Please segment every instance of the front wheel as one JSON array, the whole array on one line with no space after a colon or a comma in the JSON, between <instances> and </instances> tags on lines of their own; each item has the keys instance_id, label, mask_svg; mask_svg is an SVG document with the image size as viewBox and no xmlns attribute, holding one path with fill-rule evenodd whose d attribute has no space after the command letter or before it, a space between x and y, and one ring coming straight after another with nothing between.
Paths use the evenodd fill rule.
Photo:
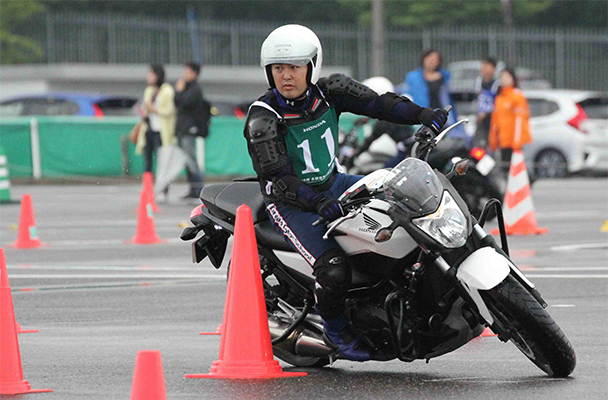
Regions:
<instances>
[{"instance_id":1,"label":"front wheel","mask_svg":"<svg viewBox=\"0 0 608 400\"><path fill-rule=\"evenodd\" d=\"M572 373L576 364L576 357L573 347L561 329L547 312L529 292L526 288L521 285L514 277L508 276L500 285L482 294L482 295L494 317L509 331L511 342L538 367L549 375L555 377L565 377Z\"/></svg>"},{"instance_id":2,"label":"front wheel","mask_svg":"<svg viewBox=\"0 0 608 400\"><path fill-rule=\"evenodd\" d=\"M568 176L568 165L566 157L559 151L554 149L545 149L536 156L534 166L534 176L540 178L560 178Z\"/></svg>"}]
</instances>

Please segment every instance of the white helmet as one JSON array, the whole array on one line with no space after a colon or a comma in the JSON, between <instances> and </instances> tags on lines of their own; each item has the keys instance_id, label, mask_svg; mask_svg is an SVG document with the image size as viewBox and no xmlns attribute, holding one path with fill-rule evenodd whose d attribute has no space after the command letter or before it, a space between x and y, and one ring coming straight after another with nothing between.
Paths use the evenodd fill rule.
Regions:
<instances>
[{"instance_id":1,"label":"white helmet","mask_svg":"<svg viewBox=\"0 0 608 400\"><path fill-rule=\"evenodd\" d=\"M387 78L379 76L375 76L377 77L372 77L365 80L361 83L371 88L374 91L379 95L389 92L395 92L394 85Z\"/></svg>"},{"instance_id":2,"label":"white helmet","mask_svg":"<svg viewBox=\"0 0 608 400\"><path fill-rule=\"evenodd\" d=\"M281 64L306 65L310 63L310 67L307 76L310 84L316 84L320 77L322 62L322 48L319 39L313 31L306 27L294 24L282 26L271 32L262 45L261 52L261 65L265 70L266 79L271 88L275 86L270 67L273 64Z\"/></svg>"}]
</instances>

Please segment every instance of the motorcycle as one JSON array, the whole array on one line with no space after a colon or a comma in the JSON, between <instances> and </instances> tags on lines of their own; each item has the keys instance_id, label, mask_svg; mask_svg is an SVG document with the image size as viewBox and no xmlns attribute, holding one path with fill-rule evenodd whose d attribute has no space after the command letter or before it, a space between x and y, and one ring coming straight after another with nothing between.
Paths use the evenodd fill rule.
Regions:
<instances>
[{"instance_id":1,"label":"motorcycle","mask_svg":"<svg viewBox=\"0 0 608 400\"><path fill-rule=\"evenodd\" d=\"M446 175L431 168L425 160L448 131L464 120L453 125L436 137L426 128L421 128L419 137L425 137L414 150L417 157L408 157L391 170L382 169L365 176L338 198L347 215L327 224L324 238L333 237L345 251L352 266L352 285L346 297L347 318L354 330L373 350L373 360L382 361L397 359L406 362L432 359L456 350L478 336L488 327L504 342L510 341L533 363L550 376L564 377L572 373L576 363L575 353L568 339L546 310L547 305L534 285L511 260L499 200L489 200L478 219L471 215L466 203L450 181L466 173L469 161L460 159ZM259 253L269 325L274 354L278 358L297 367L323 367L341 358L330 341L325 340L321 318L314 310L314 279L311 268L274 228L267 215L257 180L205 186L201 194L202 203L191 214L192 226L184 229L182 240L192 240L193 261L197 263L208 257L215 268L229 268L236 209L243 203L251 206ZM496 211L501 237L501 246L483 228L490 208ZM315 224L326 223L320 218Z\"/></svg>"},{"instance_id":2,"label":"motorcycle","mask_svg":"<svg viewBox=\"0 0 608 400\"><path fill-rule=\"evenodd\" d=\"M428 161L430 165L445 174L451 170L455 162L465 158L469 159L470 170L466 175L457 177L452 182L467 204L474 216L479 217L484 206L490 198L504 198L504 192L501 188L506 186L506 182L502 182L502 178L496 175L494 168L496 164L495 160L481 147L468 147L461 139L445 138L437 147L434 152L430 154ZM341 136L339 156L339 162L352 174L367 174L384 167L397 154L399 146L404 146L401 150L407 154L412 151L413 139L408 145L398 144L387 135L382 136L372 143L368 150L356 157L359 141L358 129L369 121L366 117L355 121L352 128ZM494 217L494 213L490 213L490 220Z\"/></svg>"}]
</instances>

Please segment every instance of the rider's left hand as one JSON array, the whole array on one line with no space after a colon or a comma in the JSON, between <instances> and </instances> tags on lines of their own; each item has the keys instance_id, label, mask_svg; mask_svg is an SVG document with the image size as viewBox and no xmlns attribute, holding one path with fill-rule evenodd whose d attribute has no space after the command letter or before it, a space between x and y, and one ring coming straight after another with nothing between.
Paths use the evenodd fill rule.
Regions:
<instances>
[{"instance_id":1,"label":"rider's left hand","mask_svg":"<svg viewBox=\"0 0 608 400\"><path fill-rule=\"evenodd\" d=\"M447 121L448 117L448 112L442 109L438 109L424 108L420 113L418 118L421 123L426 126L430 128L436 134L438 134Z\"/></svg>"},{"instance_id":2,"label":"rider's left hand","mask_svg":"<svg viewBox=\"0 0 608 400\"><path fill-rule=\"evenodd\" d=\"M317 207L317 214L323 218L326 222L330 222L335 220L345 215L343 209L339 200L331 198L327 198L320 202Z\"/></svg>"}]
</instances>

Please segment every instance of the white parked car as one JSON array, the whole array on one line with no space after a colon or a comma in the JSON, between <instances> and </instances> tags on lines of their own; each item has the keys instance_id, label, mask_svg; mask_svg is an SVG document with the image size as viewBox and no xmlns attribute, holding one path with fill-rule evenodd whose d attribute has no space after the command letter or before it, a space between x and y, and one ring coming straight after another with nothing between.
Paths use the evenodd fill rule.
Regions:
<instances>
[{"instance_id":1,"label":"white parked car","mask_svg":"<svg viewBox=\"0 0 608 400\"><path fill-rule=\"evenodd\" d=\"M584 169L599 169L608 170L608 94L604 93L570 90L540 90L538 91L523 91L529 103L531 116L530 125L533 142L524 147L524 154L527 160L533 163L533 171L537 177L559 177Z\"/></svg>"},{"instance_id":2,"label":"white parked car","mask_svg":"<svg viewBox=\"0 0 608 400\"><path fill-rule=\"evenodd\" d=\"M608 171L608 93L572 90L523 90L528 101L531 115L530 126L533 142L524 147L524 154L529 172L538 178L548 178L561 177L582 170ZM472 134L475 130L475 115L474 92L457 92L452 95L460 116L468 116L471 121L467 129Z\"/></svg>"}]
</instances>

